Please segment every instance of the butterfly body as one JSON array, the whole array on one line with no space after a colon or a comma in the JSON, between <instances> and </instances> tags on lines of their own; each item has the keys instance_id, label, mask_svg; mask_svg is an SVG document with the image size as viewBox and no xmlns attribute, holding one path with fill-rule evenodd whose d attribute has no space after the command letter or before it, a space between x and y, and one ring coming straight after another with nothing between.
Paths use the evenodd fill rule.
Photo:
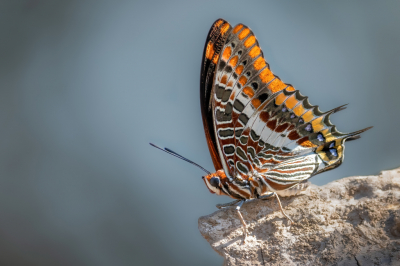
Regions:
<instances>
[{"instance_id":1,"label":"butterfly body","mask_svg":"<svg viewBox=\"0 0 400 266\"><path fill-rule=\"evenodd\" d=\"M359 134L370 128L347 134L339 132L329 119L330 115L346 108L342 106L327 112L321 112L318 107L310 104L307 98L292 86L283 82L271 72L256 38L250 29L242 24L233 27L226 21L219 19L213 25L208 34L204 50L201 71L200 99L204 129L209 149L216 172L208 175L203 178L210 192L244 200L258 198L273 191L282 195L293 195L303 190L308 179L317 174L337 167L344 161L344 141L359 138Z\"/></svg>"}]
</instances>

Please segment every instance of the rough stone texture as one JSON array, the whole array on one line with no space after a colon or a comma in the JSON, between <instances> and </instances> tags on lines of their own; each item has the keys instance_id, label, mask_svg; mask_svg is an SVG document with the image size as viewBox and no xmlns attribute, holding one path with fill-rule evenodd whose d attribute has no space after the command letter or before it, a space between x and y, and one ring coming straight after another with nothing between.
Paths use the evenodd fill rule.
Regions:
<instances>
[{"instance_id":1,"label":"rough stone texture","mask_svg":"<svg viewBox=\"0 0 400 266\"><path fill-rule=\"evenodd\" d=\"M264 201L256 200L245 203L241 210L248 227L249 236L243 245L243 232L241 224L233 206L199 218L199 229L202 235L217 253L224 257L224 265L349 265L400 265L400 168L394 170L382 172L379 176L350 177L330 183L321 187L312 185L302 195L285 198L281 198L283 207L288 215L296 222L292 225L280 212L275 197Z\"/></svg>"}]
</instances>

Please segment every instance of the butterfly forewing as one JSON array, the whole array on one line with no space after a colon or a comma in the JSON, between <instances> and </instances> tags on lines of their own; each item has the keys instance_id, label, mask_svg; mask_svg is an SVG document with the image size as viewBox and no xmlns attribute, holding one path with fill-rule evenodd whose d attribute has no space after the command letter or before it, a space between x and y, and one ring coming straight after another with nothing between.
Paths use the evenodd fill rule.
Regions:
<instances>
[{"instance_id":1,"label":"butterfly forewing","mask_svg":"<svg viewBox=\"0 0 400 266\"><path fill-rule=\"evenodd\" d=\"M215 169L219 170L223 168L223 162L218 151L217 139L216 139L213 122L213 112L212 107L213 91L212 93L214 79L215 77L216 65L218 61L221 50L231 30L230 24L220 18L213 25L208 33L203 55L201 70L200 91L200 99L203 124L209 149ZM228 170L224 168L225 171Z\"/></svg>"}]
</instances>

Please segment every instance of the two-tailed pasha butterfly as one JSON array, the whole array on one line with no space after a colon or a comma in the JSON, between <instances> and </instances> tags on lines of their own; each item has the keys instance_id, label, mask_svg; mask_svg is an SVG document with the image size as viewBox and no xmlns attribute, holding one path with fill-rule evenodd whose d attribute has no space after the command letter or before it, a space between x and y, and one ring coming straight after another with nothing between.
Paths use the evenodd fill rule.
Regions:
<instances>
[{"instance_id":1,"label":"two-tailed pasha butterfly","mask_svg":"<svg viewBox=\"0 0 400 266\"><path fill-rule=\"evenodd\" d=\"M244 201L254 199L265 199L275 194L282 212L290 220L283 211L278 196L293 196L307 188L309 178L322 172L336 168L344 161L344 142L359 138L362 133L371 127L347 134L339 132L329 119L330 115L344 109L344 105L327 112L321 112L318 107L310 104L307 98L292 86L283 82L272 73L255 36L251 30L243 24L239 24L232 28L230 24L222 19L218 19L212 26L207 37L201 67L200 92L200 100L203 122L207 143L216 172L212 173L191 161L169 149L158 148L199 167L207 173L203 180L211 193L228 196L237 200L231 203L216 206L220 208L237 205L236 209L244 228L245 239L247 234L246 224L239 210Z\"/></svg>"}]
</instances>

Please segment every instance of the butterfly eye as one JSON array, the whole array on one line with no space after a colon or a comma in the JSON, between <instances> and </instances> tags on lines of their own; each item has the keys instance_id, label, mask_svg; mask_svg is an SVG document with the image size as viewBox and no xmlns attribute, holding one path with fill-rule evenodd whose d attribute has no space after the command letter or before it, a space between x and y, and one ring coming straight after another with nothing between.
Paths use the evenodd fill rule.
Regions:
<instances>
[{"instance_id":1,"label":"butterfly eye","mask_svg":"<svg viewBox=\"0 0 400 266\"><path fill-rule=\"evenodd\" d=\"M212 177L209 181L212 186L217 188L219 186L219 182L220 182L218 178L214 177Z\"/></svg>"},{"instance_id":2,"label":"butterfly eye","mask_svg":"<svg viewBox=\"0 0 400 266\"><path fill-rule=\"evenodd\" d=\"M337 157L338 156L337 151L336 149L329 149L329 152L335 157Z\"/></svg>"}]
</instances>

